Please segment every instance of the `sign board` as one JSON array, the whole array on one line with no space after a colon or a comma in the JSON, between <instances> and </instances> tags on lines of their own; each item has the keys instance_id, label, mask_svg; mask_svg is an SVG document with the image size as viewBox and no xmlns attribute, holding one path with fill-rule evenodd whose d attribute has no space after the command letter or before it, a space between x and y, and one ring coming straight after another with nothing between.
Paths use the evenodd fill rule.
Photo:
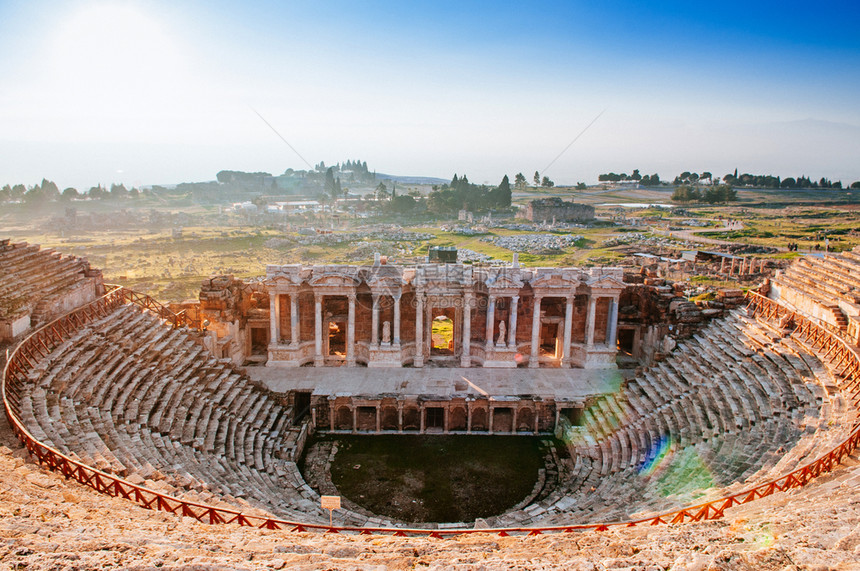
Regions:
<instances>
[{"instance_id":1,"label":"sign board","mask_svg":"<svg viewBox=\"0 0 860 571\"><path fill-rule=\"evenodd\" d=\"M321 508L330 510L339 509L341 508L341 496L321 496Z\"/></svg>"}]
</instances>

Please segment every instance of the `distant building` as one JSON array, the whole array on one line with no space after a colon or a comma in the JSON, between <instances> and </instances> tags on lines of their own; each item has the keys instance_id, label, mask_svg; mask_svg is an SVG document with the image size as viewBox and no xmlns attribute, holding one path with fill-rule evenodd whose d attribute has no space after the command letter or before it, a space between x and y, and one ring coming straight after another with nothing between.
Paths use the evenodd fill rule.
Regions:
<instances>
[{"instance_id":1,"label":"distant building","mask_svg":"<svg viewBox=\"0 0 860 571\"><path fill-rule=\"evenodd\" d=\"M236 212L253 213L258 212L258 207L253 203L249 201L239 203L233 203L232 207Z\"/></svg>"},{"instance_id":2,"label":"distant building","mask_svg":"<svg viewBox=\"0 0 860 571\"><path fill-rule=\"evenodd\" d=\"M322 206L320 202L316 200L302 200L300 201L290 201L276 202L275 205L277 209L288 214L294 214L308 212L318 212L322 210Z\"/></svg>"},{"instance_id":3,"label":"distant building","mask_svg":"<svg viewBox=\"0 0 860 571\"><path fill-rule=\"evenodd\" d=\"M529 202L525 210L525 217L529 220L535 222L549 221L553 220L557 222L587 222L594 219L595 211L593 206L564 201L560 198L556 197L540 199Z\"/></svg>"},{"instance_id":4,"label":"distant building","mask_svg":"<svg viewBox=\"0 0 860 571\"><path fill-rule=\"evenodd\" d=\"M429 258L428 257L430 263L457 263L457 249L454 247L446 247L439 246L435 247L431 247L428 252Z\"/></svg>"}]
</instances>

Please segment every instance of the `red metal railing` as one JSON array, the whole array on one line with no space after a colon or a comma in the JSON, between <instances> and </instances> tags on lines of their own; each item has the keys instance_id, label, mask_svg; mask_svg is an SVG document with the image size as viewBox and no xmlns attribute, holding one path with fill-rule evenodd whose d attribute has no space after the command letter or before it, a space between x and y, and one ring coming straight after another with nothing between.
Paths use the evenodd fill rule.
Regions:
<instances>
[{"instance_id":1,"label":"red metal railing","mask_svg":"<svg viewBox=\"0 0 860 571\"><path fill-rule=\"evenodd\" d=\"M107 315L116 308L126 303L133 303L153 311L177 326L184 324L183 318L147 296L118 287L98 300L44 326L25 339L16 349L6 364L0 388L7 416L17 436L41 465L107 495L128 499L145 508L169 512L212 524L232 523L274 530L341 532L367 534L420 535L438 538L475 533L493 533L503 536L514 534L538 535L545 533L583 531L603 531L613 527L670 524L714 520L723 517L726 509L790 489L804 486L820 475L832 470L860 444L860 424L856 423L845 441L815 460L785 475L737 493L696 505L637 520L564 526L481 529L433 529L332 526L247 515L237 511L183 500L130 483L114 475L103 472L71 458L37 440L25 427L20 417L18 404L28 372L37 362L84 325ZM860 357L843 340L802 316L757 293L747 292L748 311L768 319L779 319L795 325L795 333L820 353L840 375L843 390L850 391L853 403L860 399Z\"/></svg>"}]
</instances>

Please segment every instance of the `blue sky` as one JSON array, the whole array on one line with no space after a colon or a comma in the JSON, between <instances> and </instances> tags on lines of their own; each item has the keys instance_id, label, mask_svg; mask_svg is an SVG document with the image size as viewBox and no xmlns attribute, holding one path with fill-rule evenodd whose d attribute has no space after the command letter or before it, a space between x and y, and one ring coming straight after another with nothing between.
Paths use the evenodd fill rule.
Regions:
<instances>
[{"instance_id":1,"label":"blue sky","mask_svg":"<svg viewBox=\"0 0 860 571\"><path fill-rule=\"evenodd\" d=\"M819 6L796 2L601 2L486 3L326 2L176 2L136 0L35 1L0 4L0 182L35 184L44 177L82 188L99 183L149 184L212 179L219 169L280 171L306 166L253 112L258 111L311 163L359 158L383 172L446 177L466 172L473 181L496 183L505 174L542 170L601 110L606 112L546 173L558 183L594 182L599 172L639 170L669 178L684 170L825 176L847 182L860 179L860 44L860 3L835 2Z\"/></svg>"}]
</instances>

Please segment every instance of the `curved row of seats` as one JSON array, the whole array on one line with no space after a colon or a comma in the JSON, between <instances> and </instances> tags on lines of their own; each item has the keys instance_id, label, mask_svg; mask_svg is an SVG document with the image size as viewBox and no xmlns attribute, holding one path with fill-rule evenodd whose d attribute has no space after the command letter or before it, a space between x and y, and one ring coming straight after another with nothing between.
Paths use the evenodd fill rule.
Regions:
<instances>
[{"instance_id":1,"label":"curved row of seats","mask_svg":"<svg viewBox=\"0 0 860 571\"><path fill-rule=\"evenodd\" d=\"M603 396L583 411L584 426L571 428L572 465L567 467L561 486L541 502L495 519L493 525L561 525L574 522L622 520L671 510L723 496L782 475L832 449L849 435L855 413L838 389L831 373L800 341L776 331L736 310L724 320L716 320L691 339L681 343L669 359L659 362L627 382L618 393Z\"/></svg>"},{"instance_id":2,"label":"curved row of seats","mask_svg":"<svg viewBox=\"0 0 860 571\"><path fill-rule=\"evenodd\" d=\"M829 254L822 256L805 256L796 260L782 272L774 277L773 281L777 286L790 289L794 294L802 296L821 306L831 317L827 319L834 325L843 329L847 327L848 319L839 306L840 303L848 303L860 306L860 251L855 250L835 254Z\"/></svg>"},{"instance_id":3,"label":"curved row of seats","mask_svg":"<svg viewBox=\"0 0 860 571\"><path fill-rule=\"evenodd\" d=\"M154 489L191 500L242 509L255 508L282 518L327 520L319 506L319 498L304 482L286 450L295 443L300 427L292 427L292 410L227 364L212 357L182 329L171 329L150 312L127 304L77 332L29 372L28 390L21 399L21 416L31 433L39 440L82 462ZM348 512L341 512L342 523L354 525L383 524Z\"/></svg>"},{"instance_id":4,"label":"curved row of seats","mask_svg":"<svg viewBox=\"0 0 860 571\"><path fill-rule=\"evenodd\" d=\"M14 308L5 316L4 308L0 308L0 317L15 317L22 311L32 312L31 323L35 325L44 321L48 316L50 306L65 292L86 282L91 268L86 260L72 255L63 255L51 249L41 249L39 245L30 245L26 243L14 243L4 238L0 243L0 274L3 278L0 282L0 299L22 299L24 304L21 308Z\"/></svg>"},{"instance_id":5,"label":"curved row of seats","mask_svg":"<svg viewBox=\"0 0 860 571\"><path fill-rule=\"evenodd\" d=\"M572 460L559 476L559 486L536 503L491 520L491 525L561 525L576 522L618 520L677 508L730 493L780 475L832 448L848 434L854 415L829 371L800 341L736 311L680 344L672 356L628 380L619 392L598 398L583 413L583 426L571 429ZM285 447L295 444L298 429L292 426L292 412L264 389L202 349L185 330L168 328L152 313L127 304L78 331L32 369L20 405L22 419L36 438L86 463L144 485L195 501L261 510L287 519L326 521L317 496L301 478L294 462L288 461ZM387 521L341 510L341 524L383 526Z\"/></svg>"}]
</instances>

